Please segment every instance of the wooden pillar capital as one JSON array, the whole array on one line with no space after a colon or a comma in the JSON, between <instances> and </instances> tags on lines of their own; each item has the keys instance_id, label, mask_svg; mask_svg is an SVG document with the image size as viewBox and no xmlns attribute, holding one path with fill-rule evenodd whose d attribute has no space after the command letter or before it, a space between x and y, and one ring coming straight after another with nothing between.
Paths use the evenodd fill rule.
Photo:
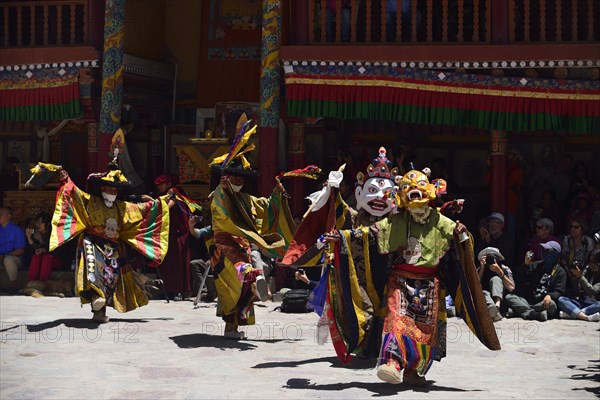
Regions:
<instances>
[{"instance_id":1,"label":"wooden pillar capital","mask_svg":"<svg viewBox=\"0 0 600 400\"><path fill-rule=\"evenodd\" d=\"M492 131L491 136L490 158L491 164L490 187L490 199L491 211L496 212L506 213L507 205L507 134L503 131Z\"/></svg>"}]
</instances>

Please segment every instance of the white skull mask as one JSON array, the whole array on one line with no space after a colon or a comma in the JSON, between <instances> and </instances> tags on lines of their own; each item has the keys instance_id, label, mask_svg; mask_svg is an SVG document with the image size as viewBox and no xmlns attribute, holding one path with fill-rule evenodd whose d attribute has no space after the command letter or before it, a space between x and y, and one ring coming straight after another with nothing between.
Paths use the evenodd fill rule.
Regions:
<instances>
[{"instance_id":1,"label":"white skull mask","mask_svg":"<svg viewBox=\"0 0 600 400\"><path fill-rule=\"evenodd\" d=\"M105 222L105 227L104 231L107 238L113 239L117 237L118 235L118 226L117 221L113 218L108 218Z\"/></svg>"},{"instance_id":2,"label":"white skull mask","mask_svg":"<svg viewBox=\"0 0 600 400\"><path fill-rule=\"evenodd\" d=\"M392 212L396 206L395 195L397 188L395 185L395 181L397 174L397 168L390 169L391 163L387 158L385 147L380 147L378 155L367 168L366 175L361 172L357 173L357 181L358 185L355 190L355 195L357 203L357 210L363 209L372 216L378 217L382 217Z\"/></svg>"},{"instance_id":3,"label":"white skull mask","mask_svg":"<svg viewBox=\"0 0 600 400\"><path fill-rule=\"evenodd\" d=\"M394 206L394 194L395 189L393 180L380 177L373 177L366 180L363 186L357 186L355 190L355 194L357 202L357 210L364 209L371 215L379 217L383 216L391 212Z\"/></svg>"}]
</instances>

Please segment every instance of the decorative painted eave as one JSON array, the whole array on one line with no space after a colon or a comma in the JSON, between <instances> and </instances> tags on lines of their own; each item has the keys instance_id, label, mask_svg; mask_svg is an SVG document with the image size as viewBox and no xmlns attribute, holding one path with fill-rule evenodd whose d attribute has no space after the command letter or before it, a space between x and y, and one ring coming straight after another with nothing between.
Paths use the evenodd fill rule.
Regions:
<instances>
[{"instance_id":1,"label":"decorative painted eave","mask_svg":"<svg viewBox=\"0 0 600 400\"><path fill-rule=\"evenodd\" d=\"M288 117L328 117L332 118L385 120L419 124L448 125L514 132L537 132L583 134L600 134L600 82L533 78L513 78L435 70L402 67L402 63L299 61L284 65Z\"/></svg>"},{"instance_id":2,"label":"decorative painted eave","mask_svg":"<svg viewBox=\"0 0 600 400\"><path fill-rule=\"evenodd\" d=\"M88 67L99 67L99 60L79 60L77 61L60 62L48 63L24 64L18 65L0 65L0 72L23 71L28 70L53 69L57 68Z\"/></svg>"},{"instance_id":3,"label":"decorative painted eave","mask_svg":"<svg viewBox=\"0 0 600 400\"><path fill-rule=\"evenodd\" d=\"M290 45L282 46L280 57L283 62L295 63L345 62L397 63L400 67L413 68L475 69L554 68L598 68L600 64L600 46L595 43L557 43L506 45L472 44L452 44L428 45L411 43L406 45L397 45L357 44L320 46L316 45L304 46Z\"/></svg>"},{"instance_id":4,"label":"decorative painted eave","mask_svg":"<svg viewBox=\"0 0 600 400\"><path fill-rule=\"evenodd\" d=\"M68 63L56 63L56 66L39 64L35 65L5 68L0 74L0 121L10 122L15 121L42 121L59 119L76 118L82 116L81 89L79 82L79 74L86 61L78 66L76 61L70 67ZM93 62L87 61L89 67Z\"/></svg>"},{"instance_id":5,"label":"decorative painted eave","mask_svg":"<svg viewBox=\"0 0 600 400\"><path fill-rule=\"evenodd\" d=\"M523 60L518 61L510 60L448 61L396 61L392 62L386 61L366 61L356 60L352 61L314 60L284 60L284 66L318 66L332 66L336 65L341 66L368 66L372 65L376 66L380 65L405 68L436 69L463 69L467 70L472 69L482 70L491 69L539 68L589 68L600 67L600 60L595 59L575 60L531 60L527 61Z\"/></svg>"}]
</instances>

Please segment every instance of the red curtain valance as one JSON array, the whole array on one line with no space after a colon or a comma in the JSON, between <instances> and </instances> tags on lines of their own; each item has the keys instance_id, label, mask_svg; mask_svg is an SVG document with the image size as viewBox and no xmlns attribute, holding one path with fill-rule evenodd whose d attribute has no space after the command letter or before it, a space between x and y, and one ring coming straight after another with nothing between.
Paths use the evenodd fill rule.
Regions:
<instances>
[{"instance_id":1,"label":"red curtain valance","mask_svg":"<svg viewBox=\"0 0 600 400\"><path fill-rule=\"evenodd\" d=\"M509 79L487 79L481 82L473 75L444 80L431 73L386 75L344 75L338 71L334 74L327 73L323 74L301 71L286 74L286 87L287 111L288 116L386 120L419 124L442 124L483 129L522 132L544 131L583 134L600 134L600 91L592 85L589 89L583 85L562 85L556 81L546 84L529 80L531 84L527 86Z\"/></svg>"},{"instance_id":2,"label":"red curtain valance","mask_svg":"<svg viewBox=\"0 0 600 400\"><path fill-rule=\"evenodd\" d=\"M64 69L49 69L45 70L4 72L0 79L0 121L33 121L75 118L81 115L80 89L79 87L77 71L73 69L69 72Z\"/></svg>"}]
</instances>

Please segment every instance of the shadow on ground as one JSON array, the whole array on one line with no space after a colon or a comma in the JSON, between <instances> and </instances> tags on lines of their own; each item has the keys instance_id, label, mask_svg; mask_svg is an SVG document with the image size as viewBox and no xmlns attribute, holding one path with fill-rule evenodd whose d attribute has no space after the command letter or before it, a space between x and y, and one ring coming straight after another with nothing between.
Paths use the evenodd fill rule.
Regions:
<instances>
[{"instance_id":1,"label":"shadow on ground","mask_svg":"<svg viewBox=\"0 0 600 400\"><path fill-rule=\"evenodd\" d=\"M321 390L324 391L339 391L347 389L363 389L372 393L374 397L392 396L407 391L420 393L439 392L477 392L481 390L468 390L457 388L438 386L435 385L435 381L430 381L429 385L425 387L419 387L402 384L394 385L381 382L368 383L362 382L352 382L328 384L311 384L309 379L296 378L288 380L284 388L293 389Z\"/></svg>"},{"instance_id":2,"label":"shadow on ground","mask_svg":"<svg viewBox=\"0 0 600 400\"><path fill-rule=\"evenodd\" d=\"M90 319L81 319L77 318L75 319L59 319L52 321L44 322L37 324L25 324L27 331L33 333L55 328L64 325L69 328L82 329L97 329L101 324ZM174 318L143 318L137 319L127 318L129 319L121 318L111 318L108 324L115 323L145 323L151 320L171 320ZM0 332L6 332L21 327L20 323L15 325L9 326L0 330Z\"/></svg>"},{"instance_id":3,"label":"shadow on ground","mask_svg":"<svg viewBox=\"0 0 600 400\"><path fill-rule=\"evenodd\" d=\"M284 341L290 342L290 339L275 339L261 340L249 338L242 340L237 340L227 339L218 333L214 335L202 333L197 333L193 334L189 334L169 337L179 348L190 348L213 347L223 349L227 349L236 348L242 350L251 350L257 348L257 346L251 342L270 343L276 343Z\"/></svg>"},{"instance_id":4,"label":"shadow on ground","mask_svg":"<svg viewBox=\"0 0 600 400\"><path fill-rule=\"evenodd\" d=\"M582 387L578 388L572 390L576 391L583 391L593 393L596 397L600 397L600 385L597 383L600 382L600 360L588 360L589 364L588 366L568 365L567 367L572 370L581 372L572 375L570 379L576 380L581 382ZM593 385L592 387L583 387L585 385L588 383L587 381Z\"/></svg>"},{"instance_id":5,"label":"shadow on ground","mask_svg":"<svg viewBox=\"0 0 600 400\"><path fill-rule=\"evenodd\" d=\"M209 347L218 348L222 350L231 349L238 349L242 351L255 349L257 346L248 342L226 339L222 336L210 335L202 333L197 333L193 334L189 334L169 337L179 348L196 348Z\"/></svg>"},{"instance_id":6,"label":"shadow on ground","mask_svg":"<svg viewBox=\"0 0 600 400\"><path fill-rule=\"evenodd\" d=\"M372 360L354 359L351 364L345 365L336 357L321 357L323 358L318 358L299 360L288 361L272 362L258 364L252 367L257 369L268 368L293 368L301 365L325 362L330 363L332 368L357 369L370 369L375 367L376 360Z\"/></svg>"}]
</instances>

